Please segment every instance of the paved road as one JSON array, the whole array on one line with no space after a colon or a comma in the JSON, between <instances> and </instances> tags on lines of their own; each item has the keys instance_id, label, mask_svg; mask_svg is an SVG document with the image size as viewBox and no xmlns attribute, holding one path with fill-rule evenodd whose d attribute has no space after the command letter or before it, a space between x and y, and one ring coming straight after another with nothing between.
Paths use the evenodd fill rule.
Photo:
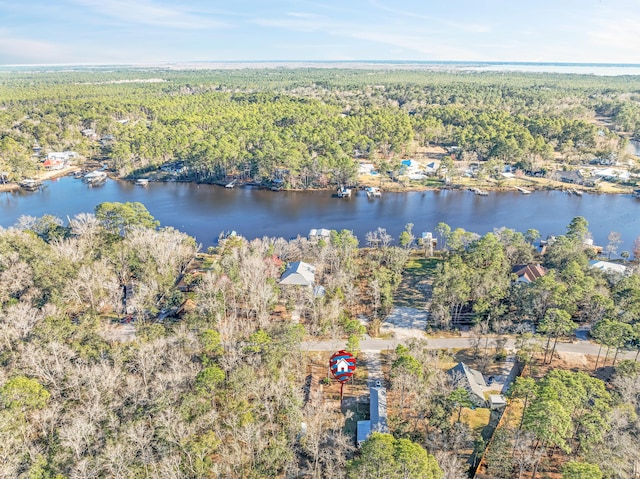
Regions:
<instances>
[{"instance_id":1,"label":"paved road","mask_svg":"<svg viewBox=\"0 0 640 479\"><path fill-rule=\"evenodd\" d=\"M559 342L556 349L557 352L597 355L599 348L597 344L584 340L577 340L573 342ZM426 338L428 349L463 349L472 347L471 338L460 337L462 338ZM397 345L406 343L410 339L402 338L397 339L367 339L360 341L360 350L369 352L389 350L395 349ZM328 341L306 341L301 344L301 349L305 351L332 351L343 349L346 344L346 340L330 340ZM636 353L634 352L620 352L617 358L635 359ZM515 349L515 339L509 338L504 346L508 349ZM614 353L613 349L610 353L610 358ZM606 351L603 347L602 354Z\"/></svg>"}]
</instances>

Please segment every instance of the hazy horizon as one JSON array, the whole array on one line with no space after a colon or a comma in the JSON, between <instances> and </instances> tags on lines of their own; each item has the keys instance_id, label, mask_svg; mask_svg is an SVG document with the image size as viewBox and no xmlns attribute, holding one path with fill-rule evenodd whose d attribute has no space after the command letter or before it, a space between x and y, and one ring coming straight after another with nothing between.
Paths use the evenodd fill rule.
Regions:
<instances>
[{"instance_id":1,"label":"hazy horizon","mask_svg":"<svg viewBox=\"0 0 640 479\"><path fill-rule=\"evenodd\" d=\"M457 62L640 64L640 5L634 0L541 0L534 5L502 0L483 2L468 0L432 4L408 0L399 5L385 0L355 0L351 2L283 0L265 2L242 0L223 7L213 6L205 0L141 0L131 3L121 0L33 0L21 3L0 1L0 65L124 65L209 62L326 62L330 61Z\"/></svg>"}]
</instances>

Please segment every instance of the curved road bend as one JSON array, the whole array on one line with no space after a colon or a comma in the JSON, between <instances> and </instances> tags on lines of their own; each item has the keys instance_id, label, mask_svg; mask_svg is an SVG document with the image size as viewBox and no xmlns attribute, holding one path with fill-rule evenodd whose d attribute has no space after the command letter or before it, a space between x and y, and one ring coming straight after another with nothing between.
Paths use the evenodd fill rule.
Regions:
<instances>
[{"instance_id":1,"label":"curved road bend","mask_svg":"<svg viewBox=\"0 0 640 479\"><path fill-rule=\"evenodd\" d=\"M585 340L580 340L575 342L558 342L556 349L557 352L575 353L585 355L598 355L599 345L590 342ZM406 344L410 339L402 339L366 339L360 341L360 351L367 351L376 352L395 349L398 344ZM466 338L425 338L429 349L464 349L471 348L471 338ZM329 340L327 341L306 341L302 342L300 348L304 351L333 351L345 348L346 344L346 340ZM618 359L634 359L637 352L621 351L618 355ZM505 346L508 349L515 349L515 340L509 337ZM610 351L609 357L611 358L614 351ZM606 352L606 348L603 348L602 355Z\"/></svg>"}]
</instances>

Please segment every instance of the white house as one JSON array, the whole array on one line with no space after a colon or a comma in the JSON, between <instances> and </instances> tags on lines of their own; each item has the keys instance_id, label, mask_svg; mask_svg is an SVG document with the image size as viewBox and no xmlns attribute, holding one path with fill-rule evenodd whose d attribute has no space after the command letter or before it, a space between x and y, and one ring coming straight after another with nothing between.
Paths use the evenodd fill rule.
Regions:
<instances>
[{"instance_id":1,"label":"white house","mask_svg":"<svg viewBox=\"0 0 640 479\"><path fill-rule=\"evenodd\" d=\"M413 170L414 171L420 168L421 164L418 162L412 159L408 159L406 160L402 160L401 165L405 167L409 170Z\"/></svg>"},{"instance_id":2,"label":"white house","mask_svg":"<svg viewBox=\"0 0 640 479\"><path fill-rule=\"evenodd\" d=\"M323 228L319 229L315 229L315 228L310 230L308 237L309 241L316 241L321 239L325 239L325 240L330 238L330 230Z\"/></svg>"},{"instance_id":3,"label":"white house","mask_svg":"<svg viewBox=\"0 0 640 479\"><path fill-rule=\"evenodd\" d=\"M370 163L360 163L359 166L359 174L372 174L372 173L375 169L374 165Z\"/></svg>"},{"instance_id":4,"label":"white house","mask_svg":"<svg viewBox=\"0 0 640 479\"><path fill-rule=\"evenodd\" d=\"M46 160L54 160L67 161L71 158L75 158L78 156L76 152L70 151L64 151L60 152L52 152L48 153L45 159Z\"/></svg>"},{"instance_id":5,"label":"white house","mask_svg":"<svg viewBox=\"0 0 640 479\"><path fill-rule=\"evenodd\" d=\"M600 269L606 273L610 273L625 276L630 273L630 269L623 265L606 261L592 260L594 261L590 261L590 266L593 268Z\"/></svg>"},{"instance_id":6,"label":"white house","mask_svg":"<svg viewBox=\"0 0 640 479\"><path fill-rule=\"evenodd\" d=\"M280 278L280 284L286 285L290 285L313 286L315 281L315 266L309 264L304 262L295 262L289 264L286 270Z\"/></svg>"},{"instance_id":7,"label":"white house","mask_svg":"<svg viewBox=\"0 0 640 479\"><path fill-rule=\"evenodd\" d=\"M433 161L424 166L424 173L430 176L436 175L440 166L439 162Z\"/></svg>"},{"instance_id":8,"label":"white house","mask_svg":"<svg viewBox=\"0 0 640 479\"><path fill-rule=\"evenodd\" d=\"M594 175L606 180L606 179L626 181L630 180L630 175L629 171L620 169L608 168L603 169L598 169L593 172Z\"/></svg>"}]
</instances>

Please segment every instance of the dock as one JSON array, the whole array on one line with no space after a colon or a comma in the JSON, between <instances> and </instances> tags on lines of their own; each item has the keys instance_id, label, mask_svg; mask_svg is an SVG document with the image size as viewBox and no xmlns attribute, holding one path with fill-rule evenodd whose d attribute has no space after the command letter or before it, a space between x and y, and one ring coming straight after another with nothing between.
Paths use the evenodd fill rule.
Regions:
<instances>
[{"instance_id":1,"label":"dock","mask_svg":"<svg viewBox=\"0 0 640 479\"><path fill-rule=\"evenodd\" d=\"M41 185L41 182L31 179L24 179L19 183L20 187L28 191L35 191L39 189Z\"/></svg>"},{"instance_id":2,"label":"dock","mask_svg":"<svg viewBox=\"0 0 640 479\"><path fill-rule=\"evenodd\" d=\"M95 171L88 173L83 177L85 182L90 186L96 186L101 185L105 183L107 178L107 174L103 171L95 170Z\"/></svg>"}]
</instances>

